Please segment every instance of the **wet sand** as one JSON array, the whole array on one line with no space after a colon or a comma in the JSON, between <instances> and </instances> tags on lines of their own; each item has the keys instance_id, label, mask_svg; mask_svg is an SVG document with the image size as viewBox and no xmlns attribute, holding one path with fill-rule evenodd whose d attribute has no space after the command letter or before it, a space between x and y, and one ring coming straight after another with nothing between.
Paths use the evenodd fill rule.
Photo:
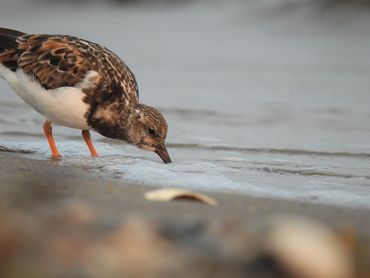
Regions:
<instances>
[{"instance_id":1,"label":"wet sand","mask_svg":"<svg viewBox=\"0 0 370 278\"><path fill-rule=\"evenodd\" d=\"M174 277L189 277L204 277L208 275L215 277L289 277L288 273L281 276L282 267L263 255L266 227L274 217L283 215L303 219L309 219L327 228L349 245L355 264L356 277L366 277L370 270L367 262L370 258L369 210L272 199L257 198L234 194L204 192L218 201L218 206L214 207L192 201L178 200L165 203L148 201L143 198L144 193L152 188L110 179L101 178L81 167L61 165L57 162L27 159L24 154L4 152L0 153L0 220L4 228L0 228L0 245L5 248L0 254L0 271L7 277L20 277L29 270L41 276L66 275L70 277L109 277ZM121 273L123 267L126 274Z\"/></svg>"},{"instance_id":2,"label":"wet sand","mask_svg":"<svg viewBox=\"0 0 370 278\"><path fill-rule=\"evenodd\" d=\"M207 194L218 200L219 205L215 207L210 207L191 202L183 202L157 203L144 200L143 195L146 191L153 190L153 187L149 187L126 183L121 181L100 178L82 168L72 166L58 165L58 162L24 159L21 154L0 153L1 198L3 203L20 208L24 208L28 210L38 210L74 200L79 200L93 204L94 208L105 218L112 218L113 224L123 217L133 214L140 214L147 217L162 218L177 218L181 215L185 217L197 217L205 219L234 218L240 221L250 221L256 223L275 214L295 214L309 217L338 228L352 227L365 236L370 237L370 210L299 202L285 200L250 197L245 195L208 192Z\"/></svg>"}]
</instances>

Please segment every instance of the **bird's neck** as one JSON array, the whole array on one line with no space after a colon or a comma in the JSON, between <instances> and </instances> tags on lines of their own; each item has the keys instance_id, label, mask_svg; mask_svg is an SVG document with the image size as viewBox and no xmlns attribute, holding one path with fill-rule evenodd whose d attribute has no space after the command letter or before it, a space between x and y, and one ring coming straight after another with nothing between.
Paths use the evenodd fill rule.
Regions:
<instances>
[{"instance_id":1,"label":"bird's neck","mask_svg":"<svg viewBox=\"0 0 370 278\"><path fill-rule=\"evenodd\" d=\"M102 135L109 138L123 140L128 141L128 130L130 126L131 117L132 111L134 111L136 104L132 106L125 106L124 104L116 102L111 104L98 107L87 116L87 120L89 125L96 131Z\"/></svg>"}]
</instances>

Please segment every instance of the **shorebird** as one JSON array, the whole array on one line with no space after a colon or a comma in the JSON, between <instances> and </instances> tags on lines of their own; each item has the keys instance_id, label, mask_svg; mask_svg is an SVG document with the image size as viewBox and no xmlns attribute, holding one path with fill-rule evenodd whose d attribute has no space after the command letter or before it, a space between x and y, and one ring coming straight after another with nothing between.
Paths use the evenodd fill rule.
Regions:
<instances>
[{"instance_id":1,"label":"shorebird","mask_svg":"<svg viewBox=\"0 0 370 278\"><path fill-rule=\"evenodd\" d=\"M0 28L0 74L17 94L29 105L46 118L43 128L52 153L52 159L61 159L52 134L52 124L58 124L68 127L82 130L82 135L92 156L98 156L90 136L90 130L95 131L106 137L123 140L142 149L156 152L165 163L170 163L171 160L165 145L165 139L167 135L167 124L161 113L154 108L140 103L137 83L134 75L128 67L118 56L108 49L98 44L76 37L65 35L35 34L28 34L13 30Z\"/></svg>"}]
</instances>

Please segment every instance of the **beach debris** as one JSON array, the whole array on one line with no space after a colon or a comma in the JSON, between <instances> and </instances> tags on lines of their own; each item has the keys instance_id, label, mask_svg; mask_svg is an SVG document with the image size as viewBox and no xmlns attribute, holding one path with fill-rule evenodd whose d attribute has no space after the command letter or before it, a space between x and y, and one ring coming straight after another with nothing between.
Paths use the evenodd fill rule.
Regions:
<instances>
[{"instance_id":1,"label":"beach debris","mask_svg":"<svg viewBox=\"0 0 370 278\"><path fill-rule=\"evenodd\" d=\"M15 152L15 151L8 148L4 146L0 146L0 151L5 152Z\"/></svg>"},{"instance_id":2,"label":"beach debris","mask_svg":"<svg viewBox=\"0 0 370 278\"><path fill-rule=\"evenodd\" d=\"M10 149L4 146L0 146L0 152L6 152L17 153L28 154L33 153L33 151L18 149Z\"/></svg>"},{"instance_id":3,"label":"beach debris","mask_svg":"<svg viewBox=\"0 0 370 278\"><path fill-rule=\"evenodd\" d=\"M354 267L349 251L345 244L328 229L320 224L301 218L283 218L278 219L272 226L267 236L264 249L269 258L269 261L273 261L280 269L287 273L289 277L316 278L349 278L354 277L353 271Z\"/></svg>"},{"instance_id":4,"label":"beach debris","mask_svg":"<svg viewBox=\"0 0 370 278\"><path fill-rule=\"evenodd\" d=\"M56 212L52 212L52 217L50 219L56 228L64 227L76 227L76 225L86 225L92 223L95 219L95 213L92 207L86 203L81 201L73 201L66 204L59 208Z\"/></svg>"},{"instance_id":5,"label":"beach debris","mask_svg":"<svg viewBox=\"0 0 370 278\"><path fill-rule=\"evenodd\" d=\"M171 273L182 273L187 271L179 259L181 256L181 250L176 249L169 241L165 239L159 234L151 223L146 220L139 217L133 216L127 220L111 232L107 234L98 242L91 245L87 250L83 265L84 272L89 274L90 277L163 277L163 271L165 270Z\"/></svg>"},{"instance_id":6,"label":"beach debris","mask_svg":"<svg viewBox=\"0 0 370 278\"><path fill-rule=\"evenodd\" d=\"M172 188L163 188L165 189L161 189L153 190L149 191L144 194L144 198L147 200L152 201L160 201L165 202L175 200L187 200L199 202L210 205L211 206L215 206L218 204L216 200L204 194L184 189Z\"/></svg>"}]
</instances>

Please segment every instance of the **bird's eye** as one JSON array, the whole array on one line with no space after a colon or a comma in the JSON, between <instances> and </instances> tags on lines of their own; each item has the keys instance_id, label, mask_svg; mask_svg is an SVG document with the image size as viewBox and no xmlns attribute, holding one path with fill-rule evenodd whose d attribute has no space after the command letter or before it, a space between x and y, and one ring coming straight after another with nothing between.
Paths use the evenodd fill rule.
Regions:
<instances>
[{"instance_id":1,"label":"bird's eye","mask_svg":"<svg viewBox=\"0 0 370 278\"><path fill-rule=\"evenodd\" d=\"M155 136L156 133L154 129L152 128L148 128L148 130L147 130L149 135L154 136Z\"/></svg>"}]
</instances>

